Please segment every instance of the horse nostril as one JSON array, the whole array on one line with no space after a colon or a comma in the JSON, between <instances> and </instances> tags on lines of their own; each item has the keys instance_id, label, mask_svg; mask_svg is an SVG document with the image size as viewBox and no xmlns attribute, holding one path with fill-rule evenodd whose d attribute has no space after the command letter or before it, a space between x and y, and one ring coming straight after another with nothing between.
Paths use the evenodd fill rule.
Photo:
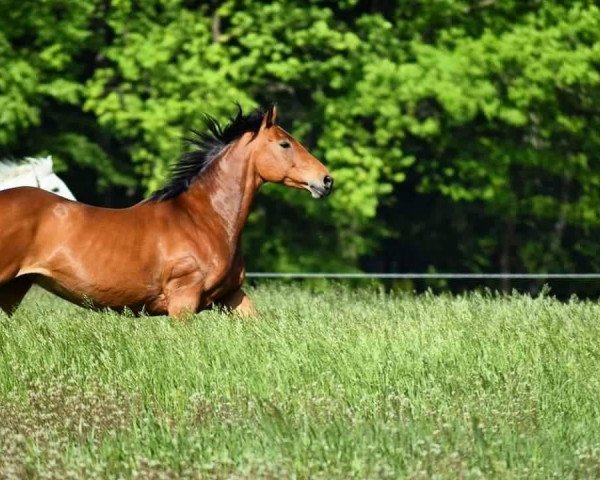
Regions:
<instances>
[{"instance_id":1,"label":"horse nostril","mask_svg":"<svg viewBox=\"0 0 600 480\"><path fill-rule=\"evenodd\" d=\"M333 183L333 179L331 176L327 175L326 175L323 180L324 186L328 189L330 189L332 187Z\"/></svg>"}]
</instances>

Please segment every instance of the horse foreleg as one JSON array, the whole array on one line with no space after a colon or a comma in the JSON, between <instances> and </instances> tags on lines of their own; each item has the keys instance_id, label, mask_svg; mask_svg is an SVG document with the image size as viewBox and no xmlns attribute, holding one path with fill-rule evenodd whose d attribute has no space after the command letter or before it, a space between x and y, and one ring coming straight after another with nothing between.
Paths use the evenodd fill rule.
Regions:
<instances>
[{"instance_id":1,"label":"horse foreleg","mask_svg":"<svg viewBox=\"0 0 600 480\"><path fill-rule=\"evenodd\" d=\"M241 289L237 289L226 296L217 303L223 306L231 313L245 317L255 317L257 314L256 310L252 302L246 293Z\"/></svg>"},{"instance_id":2,"label":"horse foreleg","mask_svg":"<svg viewBox=\"0 0 600 480\"><path fill-rule=\"evenodd\" d=\"M190 314L196 313L199 307L200 301L200 293L198 289L190 289L180 290L170 295L167 307L168 315L179 319Z\"/></svg>"},{"instance_id":3,"label":"horse foreleg","mask_svg":"<svg viewBox=\"0 0 600 480\"><path fill-rule=\"evenodd\" d=\"M15 278L4 285L0 286L0 310L5 312L6 314L11 315L20 304L32 285L32 280L26 276Z\"/></svg>"}]
</instances>

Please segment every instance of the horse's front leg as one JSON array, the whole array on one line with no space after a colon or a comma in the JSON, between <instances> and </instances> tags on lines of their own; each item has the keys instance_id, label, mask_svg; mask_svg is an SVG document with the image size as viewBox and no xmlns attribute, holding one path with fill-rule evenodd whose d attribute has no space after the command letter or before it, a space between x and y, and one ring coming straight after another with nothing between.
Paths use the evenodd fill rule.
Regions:
<instances>
[{"instance_id":1,"label":"horse's front leg","mask_svg":"<svg viewBox=\"0 0 600 480\"><path fill-rule=\"evenodd\" d=\"M171 294L167 305L167 311L169 316L179 319L187 315L196 313L199 308L201 296L201 289L194 287L182 288Z\"/></svg>"},{"instance_id":2,"label":"horse's front leg","mask_svg":"<svg viewBox=\"0 0 600 480\"><path fill-rule=\"evenodd\" d=\"M255 317L257 314L256 310L252 302L246 293L240 288L225 296L216 303L223 306L228 312L245 317Z\"/></svg>"},{"instance_id":3,"label":"horse's front leg","mask_svg":"<svg viewBox=\"0 0 600 480\"><path fill-rule=\"evenodd\" d=\"M197 313L201 303L201 299L204 289L205 275L202 274L195 257L189 255L179 259L172 264L169 280L166 287L167 309L168 315L172 317L179 318L189 314Z\"/></svg>"},{"instance_id":4,"label":"horse's front leg","mask_svg":"<svg viewBox=\"0 0 600 480\"><path fill-rule=\"evenodd\" d=\"M257 316L257 312L252 302L248 296L240 286L243 284L246 272L242 252L240 247L238 244L235 255L231 276L234 282L237 282L238 287L223 297L218 303L225 307L228 312L248 318Z\"/></svg>"}]
</instances>

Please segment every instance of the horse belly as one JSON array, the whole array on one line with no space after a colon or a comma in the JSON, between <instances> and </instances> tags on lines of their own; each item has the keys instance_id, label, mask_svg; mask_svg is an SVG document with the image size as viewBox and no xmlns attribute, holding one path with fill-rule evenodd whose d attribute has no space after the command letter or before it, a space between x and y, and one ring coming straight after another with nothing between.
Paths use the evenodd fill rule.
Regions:
<instances>
[{"instance_id":1,"label":"horse belly","mask_svg":"<svg viewBox=\"0 0 600 480\"><path fill-rule=\"evenodd\" d=\"M38 273L34 276L35 282L47 290L67 300L79 305L97 308L109 308L119 310L127 308L135 312L144 310L156 314L166 312L166 302L160 289L140 284L139 281L132 281L117 274L108 280L101 275L89 277L89 270L84 276L76 272L60 272L37 269Z\"/></svg>"}]
</instances>

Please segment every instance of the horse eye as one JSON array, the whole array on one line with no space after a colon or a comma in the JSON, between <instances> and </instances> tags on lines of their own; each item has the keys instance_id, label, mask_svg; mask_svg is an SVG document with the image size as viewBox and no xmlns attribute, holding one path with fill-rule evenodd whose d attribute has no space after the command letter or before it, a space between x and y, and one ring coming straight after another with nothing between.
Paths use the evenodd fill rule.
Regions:
<instances>
[{"instance_id":1,"label":"horse eye","mask_svg":"<svg viewBox=\"0 0 600 480\"><path fill-rule=\"evenodd\" d=\"M290 144L288 141L281 141L279 144L282 148L286 148L284 149L290 148L291 145Z\"/></svg>"}]
</instances>

